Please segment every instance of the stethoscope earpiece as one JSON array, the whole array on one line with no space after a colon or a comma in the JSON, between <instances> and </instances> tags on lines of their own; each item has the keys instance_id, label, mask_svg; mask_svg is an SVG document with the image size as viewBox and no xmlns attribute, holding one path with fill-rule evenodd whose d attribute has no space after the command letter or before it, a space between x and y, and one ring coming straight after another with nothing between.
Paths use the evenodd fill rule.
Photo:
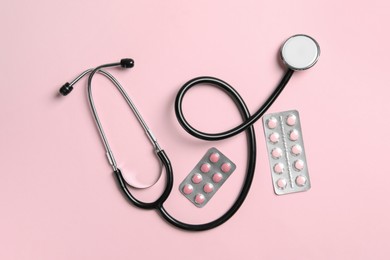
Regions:
<instances>
[{"instance_id":1,"label":"stethoscope earpiece","mask_svg":"<svg viewBox=\"0 0 390 260\"><path fill-rule=\"evenodd\" d=\"M292 36L285 41L280 51L281 57L283 61L287 67L293 70L305 70L315 65L319 57L320 53L320 48L318 44L312 37L302 34L299 34Z\"/></svg>"},{"instance_id":2,"label":"stethoscope earpiece","mask_svg":"<svg viewBox=\"0 0 390 260\"><path fill-rule=\"evenodd\" d=\"M121 59L120 64L122 68L130 68L134 67L134 60L129 58L123 58L125 59Z\"/></svg>"},{"instance_id":3,"label":"stethoscope earpiece","mask_svg":"<svg viewBox=\"0 0 390 260\"><path fill-rule=\"evenodd\" d=\"M73 86L69 85L71 84L67 82L68 83L66 83L60 88L59 93L64 96L68 95L73 89Z\"/></svg>"}]
</instances>

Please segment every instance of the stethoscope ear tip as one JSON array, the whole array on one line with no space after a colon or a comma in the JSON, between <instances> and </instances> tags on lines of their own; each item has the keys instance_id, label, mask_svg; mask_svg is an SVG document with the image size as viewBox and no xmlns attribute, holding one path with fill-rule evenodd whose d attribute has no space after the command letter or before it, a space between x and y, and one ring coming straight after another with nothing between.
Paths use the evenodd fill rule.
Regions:
<instances>
[{"instance_id":1,"label":"stethoscope ear tip","mask_svg":"<svg viewBox=\"0 0 390 260\"><path fill-rule=\"evenodd\" d=\"M68 83L66 83L60 88L59 92L62 96L66 96L67 95L73 90L73 86L69 85L71 84L67 82Z\"/></svg>"},{"instance_id":2,"label":"stethoscope ear tip","mask_svg":"<svg viewBox=\"0 0 390 260\"><path fill-rule=\"evenodd\" d=\"M320 48L318 43L311 37L307 35L302 34L298 34L292 36L285 41L280 51L281 57L283 61L287 67L293 70L305 70L315 65L318 60L320 53Z\"/></svg>"},{"instance_id":3,"label":"stethoscope ear tip","mask_svg":"<svg viewBox=\"0 0 390 260\"><path fill-rule=\"evenodd\" d=\"M130 68L134 67L134 60L130 58L123 58L125 59L121 59L120 64L122 68Z\"/></svg>"}]
</instances>

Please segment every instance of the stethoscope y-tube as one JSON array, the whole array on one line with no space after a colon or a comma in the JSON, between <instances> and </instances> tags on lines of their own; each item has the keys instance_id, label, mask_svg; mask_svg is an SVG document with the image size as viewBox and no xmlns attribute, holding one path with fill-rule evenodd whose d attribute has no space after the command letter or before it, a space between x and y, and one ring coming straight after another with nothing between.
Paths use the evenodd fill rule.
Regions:
<instances>
[{"instance_id":1,"label":"stethoscope y-tube","mask_svg":"<svg viewBox=\"0 0 390 260\"><path fill-rule=\"evenodd\" d=\"M288 67L282 79L270 96L258 110L251 116L249 111L244 101L237 91L227 83L219 79L211 77L198 77L187 82L179 91L175 100L175 112L177 119L182 127L191 135L202 140L213 141L225 139L240 133L246 131L248 155L245 179L239 195L231 207L220 217L210 222L202 224L190 224L179 221L169 214L163 205L172 190L173 184L173 170L168 156L158 143L154 135L143 119L141 115L128 95L119 82L109 73L102 69L106 68L120 66L123 68L131 68L135 65L133 59L123 59L119 62L102 65L95 68L87 70L82 73L71 82L63 85L59 92L66 97L73 89L73 85L77 83L80 79L89 74L88 81L88 98L92 113L102 140L106 150L106 154L109 162L112 167L119 186L123 193L134 206L144 209L156 209L164 219L169 223L181 229L193 231L200 231L212 229L224 223L234 215L243 203L250 189L254 175L256 162L256 142L255 133L253 125L267 110L273 103L280 94L288 82L295 70L301 70L306 69L314 65L318 58L319 52L318 44L311 37L304 35L295 35L286 41L281 51L283 60ZM129 189L120 169L117 166L114 155L109 145L95 107L92 94L92 80L97 72L109 79L118 89L136 116L153 146L157 157L164 167L166 176L166 181L164 190L158 199L153 202L143 202L134 197ZM243 123L227 131L219 133L207 133L199 131L190 125L184 116L182 108L183 99L188 90L200 84L207 84L219 88L224 92L233 100L239 111L243 120ZM295 54L285 50L286 46L291 49L291 39L293 38L292 47L301 41L307 44L313 42L316 47L316 51L314 57L312 53L306 53L306 59L300 60L294 59Z\"/></svg>"}]
</instances>

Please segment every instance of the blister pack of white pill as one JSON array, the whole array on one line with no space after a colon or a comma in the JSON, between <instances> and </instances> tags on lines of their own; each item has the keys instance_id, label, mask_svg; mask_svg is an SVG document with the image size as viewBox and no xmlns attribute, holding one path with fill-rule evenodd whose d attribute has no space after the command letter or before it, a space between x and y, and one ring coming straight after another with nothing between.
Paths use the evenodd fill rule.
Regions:
<instances>
[{"instance_id":1,"label":"blister pack of white pill","mask_svg":"<svg viewBox=\"0 0 390 260\"><path fill-rule=\"evenodd\" d=\"M213 147L209 149L206 153L180 185L179 188L182 194L196 206L200 208L206 205L208 201L212 198L217 191L234 171L236 169L236 165L228 158L217 149Z\"/></svg>"},{"instance_id":2,"label":"blister pack of white pill","mask_svg":"<svg viewBox=\"0 0 390 260\"><path fill-rule=\"evenodd\" d=\"M264 116L263 119L264 130L268 152L270 168L271 172L274 190L277 195L281 195L291 193L305 191L311 188L306 159L302 135L302 132L298 110L293 110L270 114Z\"/></svg>"}]
</instances>

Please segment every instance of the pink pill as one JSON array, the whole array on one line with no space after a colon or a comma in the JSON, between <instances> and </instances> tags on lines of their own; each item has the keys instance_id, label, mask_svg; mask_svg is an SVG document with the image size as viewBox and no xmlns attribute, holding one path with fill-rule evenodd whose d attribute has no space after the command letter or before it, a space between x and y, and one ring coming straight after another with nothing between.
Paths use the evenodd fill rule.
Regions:
<instances>
[{"instance_id":1,"label":"pink pill","mask_svg":"<svg viewBox=\"0 0 390 260\"><path fill-rule=\"evenodd\" d=\"M218 162L218 161L220 157L219 153L212 153L209 158L211 162L215 163Z\"/></svg>"},{"instance_id":2,"label":"pink pill","mask_svg":"<svg viewBox=\"0 0 390 260\"><path fill-rule=\"evenodd\" d=\"M202 180L203 179L201 174L197 173L195 174L194 174L192 178L192 182L196 184L200 183Z\"/></svg>"},{"instance_id":3,"label":"pink pill","mask_svg":"<svg viewBox=\"0 0 390 260\"><path fill-rule=\"evenodd\" d=\"M221 170L225 173L229 172L231 169L231 164L229 163L225 163L221 165Z\"/></svg>"},{"instance_id":4,"label":"pink pill","mask_svg":"<svg viewBox=\"0 0 390 260\"><path fill-rule=\"evenodd\" d=\"M277 163L278 164L275 164L273 169L275 170L273 171L279 174L281 174L284 170L284 165L281 163Z\"/></svg>"},{"instance_id":5,"label":"pink pill","mask_svg":"<svg viewBox=\"0 0 390 260\"><path fill-rule=\"evenodd\" d=\"M214 189L214 188L213 184L209 183L205 184L203 188L204 192L209 193L213 191Z\"/></svg>"},{"instance_id":6,"label":"pink pill","mask_svg":"<svg viewBox=\"0 0 390 260\"><path fill-rule=\"evenodd\" d=\"M290 140L294 141L298 140L299 136L299 132L295 129L291 131L289 136Z\"/></svg>"},{"instance_id":7,"label":"pink pill","mask_svg":"<svg viewBox=\"0 0 390 260\"><path fill-rule=\"evenodd\" d=\"M297 177L295 181L298 186L303 186L305 185L307 180L306 177L305 177L301 175Z\"/></svg>"},{"instance_id":8,"label":"pink pill","mask_svg":"<svg viewBox=\"0 0 390 260\"><path fill-rule=\"evenodd\" d=\"M215 173L212 178L213 180L213 182L218 183L222 180L223 177L221 173Z\"/></svg>"},{"instance_id":9,"label":"pink pill","mask_svg":"<svg viewBox=\"0 0 390 260\"><path fill-rule=\"evenodd\" d=\"M302 147L301 146L297 144L298 145L295 145L291 147L291 151L293 155L297 155L301 154L302 150Z\"/></svg>"},{"instance_id":10,"label":"pink pill","mask_svg":"<svg viewBox=\"0 0 390 260\"><path fill-rule=\"evenodd\" d=\"M273 133L269 136L269 140L273 143L277 143L278 142L280 137L279 133L273 132L275 133Z\"/></svg>"},{"instance_id":11,"label":"pink pill","mask_svg":"<svg viewBox=\"0 0 390 260\"><path fill-rule=\"evenodd\" d=\"M188 195L189 193L190 195L193 191L193 186L190 184L186 184L183 188L183 192Z\"/></svg>"},{"instance_id":12,"label":"pink pill","mask_svg":"<svg viewBox=\"0 0 390 260\"><path fill-rule=\"evenodd\" d=\"M276 185L277 183L278 188L283 189L286 187L287 183L286 179L284 178L280 178L279 180L278 178Z\"/></svg>"},{"instance_id":13,"label":"pink pill","mask_svg":"<svg viewBox=\"0 0 390 260\"><path fill-rule=\"evenodd\" d=\"M301 171L304 167L304 163L303 161L299 159L300 160L296 160L294 163L294 166L296 170Z\"/></svg>"},{"instance_id":14,"label":"pink pill","mask_svg":"<svg viewBox=\"0 0 390 260\"><path fill-rule=\"evenodd\" d=\"M296 124L296 120L297 120L296 116L293 114L291 114L287 117L286 122L289 126L292 126Z\"/></svg>"},{"instance_id":15,"label":"pink pill","mask_svg":"<svg viewBox=\"0 0 390 260\"><path fill-rule=\"evenodd\" d=\"M202 194L197 194L195 197L195 202L198 204L202 204L205 200L205 196Z\"/></svg>"},{"instance_id":16,"label":"pink pill","mask_svg":"<svg viewBox=\"0 0 390 260\"><path fill-rule=\"evenodd\" d=\"M277 159L281 157L282 155L282 150L279 148L274 148L271 152L272 157L275 159Z\"/></svg>"},{"instance_id":17,"label":"pink pill","mask_svg":"<svg viewBox=\"0 0 390 260\"><path fill-rule=\"evenodd\" d=\"M273 129L277 126L277 122L278 122L276 118L274 117L272 117L267 120L267 124L268 128Z\"/></svg>"},{"instance_id":18,"label":"pink pill","mask_svg":"<svg viewBox=\"0 0 390 260\"><path fill-rule=\"evenodd\" d=\"M210 164L206 163L202 164L201 168L200 168L203 173L205 173L209 172L211 167Z\"/></svg>"}]
</instances>

